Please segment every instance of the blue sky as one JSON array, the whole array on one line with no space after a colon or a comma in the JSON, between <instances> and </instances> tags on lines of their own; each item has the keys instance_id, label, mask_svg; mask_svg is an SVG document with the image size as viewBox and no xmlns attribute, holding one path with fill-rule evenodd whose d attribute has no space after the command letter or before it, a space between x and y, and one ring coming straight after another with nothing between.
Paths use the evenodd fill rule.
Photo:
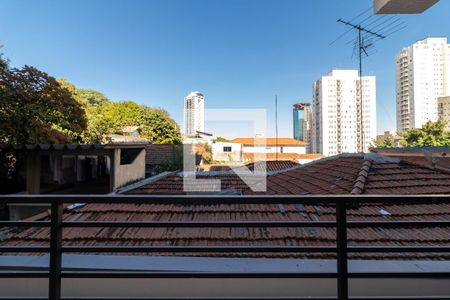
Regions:
<instances>
[{"instance_id":1,"label":"blue sky","mask_svg":"<svg viewBox=\"0 0 450 300\"><path fill-rule=\"evenodd\" d=\"M10 59L13 66L32 65L56 77L64 77L77 86L99 90L115 101L129 99L146 105L165 108L182 125L183 96L196 89L206 95L206 108L268 108L268 135L274 135L273 109L274 95L278 95L280 136L292 137L292 103L311 100L311 83L333 68L357 68L357 62L352 56L351 46L345 44L352 39L352 33L330 47L329 43L347 29L335 21L339 18L351 19L372 5L372 0L170 0L117 1L107 0L40 1L0 0L0 44L4 44L3 53ZM377 109L378 131L395 130L395 72L394 55L403 47L428 36L450 36L448 17L450 13L450 1L442 1L422 15L401 16L409 27L376 45L377 53L365 60L364 74L377 76ZM246 126L219 123L207 124L207 129L230 138L248 134Z\"/></svg>"}]
</instances>

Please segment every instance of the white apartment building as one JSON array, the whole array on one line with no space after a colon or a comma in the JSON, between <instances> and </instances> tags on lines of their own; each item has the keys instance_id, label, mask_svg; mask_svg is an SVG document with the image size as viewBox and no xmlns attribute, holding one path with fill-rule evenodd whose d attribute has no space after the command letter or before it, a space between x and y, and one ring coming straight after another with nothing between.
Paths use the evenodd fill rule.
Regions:
<instances>
[{"instance_id":1,"label":"white apartment building","mask_svg":"<svg viewBox=\"0 0 450 300\"><path fill-rule=\"evenodd\" d=\"M397 116L397 131L402 132L412 128L419 128L429 120L434 121L438 120L438 98L450 95L450 46L447 42L447 38L427 38L401 50L396 57L396 94Z\"/></svg>"},{"instance_id":2,"label":"white apartment building","mask_svg":"<svg viewBox=\"0 0 450 300\"><path fill-rule=\"evenodd\" d=\"M362 76L362 86L363 94L361 107L360 86L360 78L357 70L333 70L327 75L322 77L313 84L313 106L312 149L312 153L319 153L329 156L342 153L367 152L371 143L376 137L376 78L373 76ZM363 127L361 131L361 123Z\"/></svg>"},{"instance_id":3,"label":"white apartment building","mask_svg":"<svg viewBox=\"0 0 450 300\"><path fill-rule=\"evenodd\" d=\"M185 137L188 138L194 136L196 136L197 132L204 132L204 95L197 91L191 93L185 97L184 102L184 129Z\"/></svg>"},{"instance_id":4,"label":"white apartment building","mask_svg":"<svg viewBox=\"0 0 450 300\"><path fill-rule=\"evenodd\" d=\"M446 130L449 131L450 131L450 96L446 97L440 97L438 100L438 117L442 119L446 122Z\"/></svg>"}]
</instances>

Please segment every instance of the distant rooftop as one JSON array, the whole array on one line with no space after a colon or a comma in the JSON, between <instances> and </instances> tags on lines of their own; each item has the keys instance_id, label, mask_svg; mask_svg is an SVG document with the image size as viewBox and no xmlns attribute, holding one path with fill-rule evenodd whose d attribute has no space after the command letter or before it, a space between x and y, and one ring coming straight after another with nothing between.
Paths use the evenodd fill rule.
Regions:
<instances>
[{"instance_id":1,"label":"distant rooftop","mask_svg":"<svg viewBox=\"0 0 450 300\"><path fill-rule=\"evenodd\" d=\"M204 97L204 95L198 91L193 91L195 92L191 92L187 97L192 97L197 96Z\"/></svg>"},{"instance_id":2,"label":"distant rooftop","mask_svg":"<svg viewBox=\"0 0 450 300\"><path fill-rule=\"evenodd\" d=\"M304 142L296 140L292 138L239 138L235 138L230 142L242 144L246 146L258 146L258 144L262 144L266 146L307 146Z\"/></svg>"},{"instance_id":3,"label":"distant rooftop","mask_svg":"<svg viewBox=\"0 0 450 300\"><path fill-rule=\"evenodd\" d=\"M428 146L422 147L399 147L385 148L381 147L375 148L370 149L371 152L376 153L386 152L397 153L405 152L406 153L419 152L423 153L424 151L439 152L450 152L450 146Z\"/></svg>"}]
</instances>

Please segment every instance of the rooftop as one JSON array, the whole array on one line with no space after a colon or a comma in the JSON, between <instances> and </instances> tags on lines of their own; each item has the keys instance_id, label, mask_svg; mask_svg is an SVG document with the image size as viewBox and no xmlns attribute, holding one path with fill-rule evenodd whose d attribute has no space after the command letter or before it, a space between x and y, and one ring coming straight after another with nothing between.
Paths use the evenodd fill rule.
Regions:
<instances>
[{"instance_id":1,"label":"rooftop","mask_svg":"<svg viewBox=\"0 0 450 300\"><path fill-rule=\"evenodd\" d=\"M450 173L442 170L415 164L398 159L376 154L343 154L336 156L325 158L285 171L281 171L267 178L267 190L265 194L292 195L357 194L396 195L429 194L450 194ZM247 190L245 194L256 194L250 190Z\"/></svg>"},{"instance_id":2,"label":"rooftop","mask_svg":"<svg viewBox=\"0 0 450 300\"><path fill-rule=\"evenodd\" d=\"M363 194L375 195L450 194L450 174L380 155L372 154L366 155L352 154L325 158L315 162L275 172L267 177L268 194L284 195ZM63 245L161 246L334 246L337 231L333 228L277 228L271 227L237 228L204 227L198 228L75 228L64 228ZM191 205L185 204L89 204L74 206L64 212L64 221L259 221L335 221L335 207L332 203L323 206L291 204L208 204ZM348 243L352 246L450 246L448 231L440 228L348 228ZM427 221L448 220L450 216L450 204L407 205L402 203L380 204L374 203L348 209L348 221ZM202 256L225 257L315 258L325 259L334 257L332 253L228 253L209 252L205 253L139 253L139 255ZM23 231L17 231L4 234L2 245L44 246L49 244L49 228L31 228ZM449 254L423 252L419 253L353 253L349 256L354 259L450 260ZM172 174L130 192L132 194L145 194L160 193L177 194L182 193L182 177L178 174ZM248 195L254 195L237 176L224 173L197 176L201 178L221 178L223 186ZM44 219L48 216L43 214L39 218Z\"/></svg>"},{"instance_id":3,"label":"rooftop","mask_svg":"<svg viewBox=\"0 0 450 300\"><path fill-rule=\"evenodd\" d=\"M242 144L246 146L257 146L261 145L268 146L307 146L304 142L289 138L240 138L235 138L230 142Z\"/></svg>"}]
</instances>

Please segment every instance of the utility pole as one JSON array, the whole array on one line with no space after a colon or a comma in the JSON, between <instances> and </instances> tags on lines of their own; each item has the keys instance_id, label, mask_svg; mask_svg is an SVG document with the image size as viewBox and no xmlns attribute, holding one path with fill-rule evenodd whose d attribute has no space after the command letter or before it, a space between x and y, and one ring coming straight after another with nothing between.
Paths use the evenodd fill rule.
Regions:
<instances>
[{"instance_id":1,"label":"utility pole","mask_svg":"<svg viewBox=\"0 0 450 300\"><path fill-rule=\"evenodd\" d=\"M359 112L359 119L358 142L358 152L364 152L365 139L364 132L363 113L364 109L363 94L363 86L362 79L363 67L362 63L363 55L369 56L366 50L369 47L373 45L373 42L369 42L368 44L365 44L365 37L362 35L364 34L368 36L380 39L385 39L386 36L368 29L364 27L359 24L355 24L345 21L339 18L337 22L338 22L350 27L358 32L358 48L359 70Z\"/></svg>"},{"instance_id":2,"label":"utility pole","mask_svg":"<svg viewBox=\"0 0 450 300\"><path fill-rule=\"evenodd\" d=\"M275 95L275 122L276 140L276 161L278 161L278 104L277 95Z\"/></svg>"}]
</instances>

